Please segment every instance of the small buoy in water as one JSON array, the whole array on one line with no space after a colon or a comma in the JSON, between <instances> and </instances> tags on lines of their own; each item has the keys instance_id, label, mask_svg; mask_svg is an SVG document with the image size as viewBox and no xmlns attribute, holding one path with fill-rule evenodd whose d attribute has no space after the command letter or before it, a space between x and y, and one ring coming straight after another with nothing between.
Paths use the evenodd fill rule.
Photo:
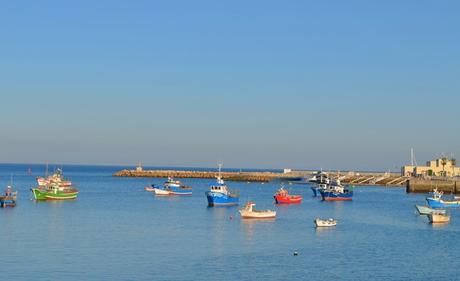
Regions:
<instances>
[{"instance_id":1,"label":"small buoy in water","mask_svg":"<svg viewBox=\"0 0 460 281\"><path fill-rule=\"evenodd\" d=\"M232 220L233 218L233 216L230 216L229 219Z\"/></svg>"},{"instance_id":2,"label":"small buoy in water","mask_svg":"<svg viewBox=\"0 0 460 281\"><path fill-rule=\"evenodd\" d=\"M297 256L299 253L296 251L294 251L293 254L295 256Z\"/></svg>"}]
</instances>

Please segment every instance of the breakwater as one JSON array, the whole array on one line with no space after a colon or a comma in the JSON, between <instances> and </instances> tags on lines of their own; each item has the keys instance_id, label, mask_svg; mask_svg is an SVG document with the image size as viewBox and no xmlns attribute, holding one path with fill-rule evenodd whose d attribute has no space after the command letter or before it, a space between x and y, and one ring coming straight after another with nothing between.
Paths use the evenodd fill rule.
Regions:
<instances>
[{"instance_id":1,"label":"breakwater","mask_svg":"<svg viewBox=\"0 0 460 281\"><path fill-rule=\"evenodd\" d=\"M460 180L456 180L447 178L429 179L417 178L411 178L407 181L406 192L411 193L426 193L431 192L435 188L446 193L453 193L455 194L460 193Z\"/></svg>"},{"instance_id":2,"label":"breakwater","mask_svg":"<svg viewBox=\"0 0 460 281\"><path fill-rule=\"evenodd\" d=\"M350 172L342 173L330 172L329 175L334 180L339 179L343 184L358 185L392 186L398 186L405 185L408 177L402 177L397 174L381 173L376 172L372 173L356 173ZM270 172L222 172L222 176L224 180L233 181L262 182L268 182L274 180L279 180L288 181L293 183L300 182L305 183L305 180L312 176L317 171L294 171L287 173L282 173ZM217 174L217 171L194 171L172 170L130 170L126 169L115 173L113 176L118 177L141 177L164 178L170 177L179 178L216 178Z\"/></svg>"},{"instance_id":3,"label":"breakwater","mask_svg":"<svg viewBox=\"0 0 460 281\"><path fill-rule=\"evenodd\" d=\"M169 177L180 178L216 178L218 173L214 171L189 171L167 170L144 170L140 171L136 170L123 170L114 174L113 176L120 177L142 177L165 178ZM268 182L274 179L279 178L283 175L282 173L266 172L222 172L221 174L223 179L233 181L240 181L263 182Z\"/></svg>"}]
</instances>

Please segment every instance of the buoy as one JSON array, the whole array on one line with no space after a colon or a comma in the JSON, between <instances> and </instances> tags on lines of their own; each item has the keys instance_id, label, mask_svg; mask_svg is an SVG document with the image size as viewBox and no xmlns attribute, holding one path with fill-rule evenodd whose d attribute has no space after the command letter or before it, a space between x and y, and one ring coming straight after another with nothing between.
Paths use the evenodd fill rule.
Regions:
<instances>
[{"instance_id":1,"label":"buoy","mask_svg":"<svg viewBox=\"0 0 460 281\"><path fill-rule=\"evenodd\" d=\"M233 218L233 216L230 216L229 219L232 220Z\"/></svg>"},{"instance_id":2,"label":"buoy","mask_svg":"<svg viewBox=\"0 0 460 281\"><path fill-rule=\"evenodd\" d=\"M296 252L295 250L293 253L294 256L297 256L298 254L297 250Z\"/></svg>"}]
</instances>

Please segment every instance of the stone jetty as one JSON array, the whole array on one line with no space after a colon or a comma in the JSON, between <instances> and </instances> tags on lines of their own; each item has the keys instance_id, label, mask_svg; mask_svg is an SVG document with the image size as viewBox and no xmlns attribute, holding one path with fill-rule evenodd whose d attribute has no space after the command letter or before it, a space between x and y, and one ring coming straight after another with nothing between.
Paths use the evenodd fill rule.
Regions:
<instances>
[{"instance_id":1,"label":"stone jetty","mask_svg":"<svg viewBox=\"0 0 460 281\"><path fill-rule=\"evenodd\" d=\"M441 191L442 191L446 194L452 193L456 194L460 193L460 180L451 178L410 178L407 182L406 188L406 192L411 193L427 193L433 191L434 188L436 188Z\"/></svg>"},{"instance_id":2,"label":"stone jetty","mask_svg":"<svg viewBox=\"0 0 460 281\"><path fill-rule=\"evenodd\" d=\"M344 172L346 173L329 172L330 177L334 179L339 179L343 184L358 185L392 186L401 186L406 184L408 177L403 177L398 174L382 173L375 172L373 173L364 173ZM224 180L233 181L262 182L268 182L274 180L292 181L294 184L296 180L310 177L317 171L292 171L288 173L279 173L266 171L268 172L222 172L222 176ZM166 178L170 176L176 178L210 178L214 179L217 175L217 171L213 170L209 171L194 171L172 170L144 170L142 169L130 170L125 169L116 173L112 176L119 177L141 177Z\"/></svg>"},{"instance_id":3,"label":"stone jetty","mask_svg":"<svg viewBox=\"0 0 460 281\"><path fill-rule=\"evenodd\" d=\"M191 171L169 170L123 170L114 174L113 176L118 177L145 177L162 178L166 178L170 176L176 178L216 178L218 173L215 171ZM274 179L282 177L284 174L280 173L268 172L221 172L223 180L238 181L263 182L268 182Z\"/></svg>"}]
</instances>

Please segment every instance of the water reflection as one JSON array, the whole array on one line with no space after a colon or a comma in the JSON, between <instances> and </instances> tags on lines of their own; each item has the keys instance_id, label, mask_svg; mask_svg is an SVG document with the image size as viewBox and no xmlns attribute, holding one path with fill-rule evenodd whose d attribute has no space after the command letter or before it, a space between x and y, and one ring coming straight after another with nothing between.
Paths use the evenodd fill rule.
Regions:
<instances>
[{"instance_id":1,"label":"water reflection","mask_svg":"<svg viewBox=\"0 0 460 281\"><path fill-rule=\"evenodd\" d=\"M259 219L251 218L252 219L242 218L240 216L240 221L243 226L246 235L246 239L250 241L254 239L256 228L261 225L259 224L266 225L270 225L275 222L276 218L268 218L262 219L264 218Z\"/></svg>"}]
</instances>

